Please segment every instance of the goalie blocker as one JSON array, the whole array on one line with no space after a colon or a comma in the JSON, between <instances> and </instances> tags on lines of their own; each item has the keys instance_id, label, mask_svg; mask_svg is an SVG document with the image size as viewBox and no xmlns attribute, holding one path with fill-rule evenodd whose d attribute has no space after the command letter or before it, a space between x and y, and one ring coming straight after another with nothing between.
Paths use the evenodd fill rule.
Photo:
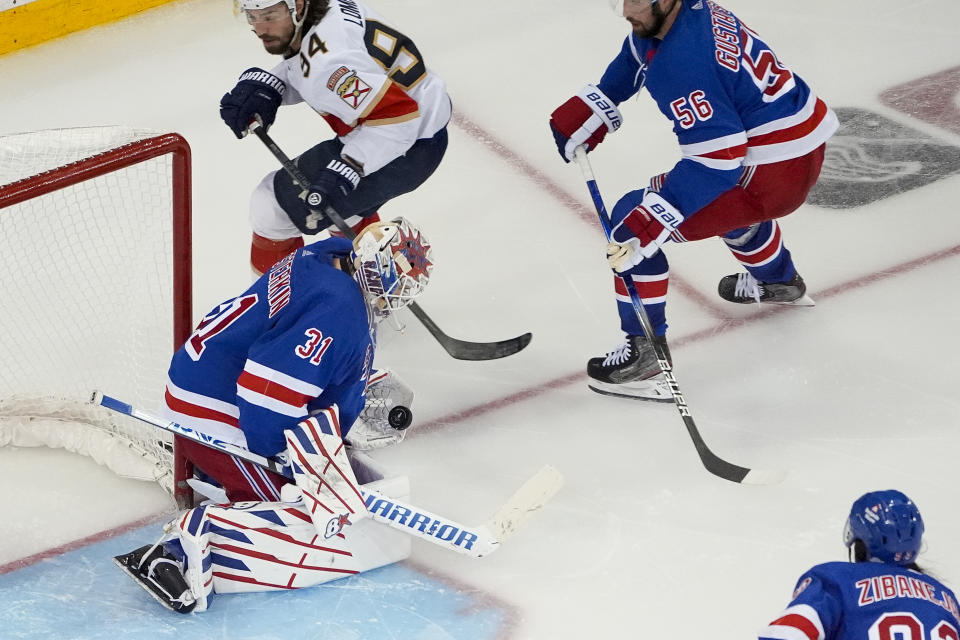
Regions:
<instances>
[{"instance_id":1,"label":"goalie blocker","mask_svg":"<svg viewBox=\"0 0 960 640\"><path fill-rule=\"evenodd\" d=\"M361 452L349 452L340 435L338 408L334 405L284 431L295 483L283 487L280 502L245 502L223 505L205 504L181 513L164 527L164 534L157 543L116 557L115 562L165 607L181 613L207 610L216 594L279 590L307 587L349 576L408 558L411 546L410 537L396 530L378 525L369 519L363 496L364 491L399 500L408 500L409 484L406 477L385 478L383 470Z\"/></svg>"}]
</instances>

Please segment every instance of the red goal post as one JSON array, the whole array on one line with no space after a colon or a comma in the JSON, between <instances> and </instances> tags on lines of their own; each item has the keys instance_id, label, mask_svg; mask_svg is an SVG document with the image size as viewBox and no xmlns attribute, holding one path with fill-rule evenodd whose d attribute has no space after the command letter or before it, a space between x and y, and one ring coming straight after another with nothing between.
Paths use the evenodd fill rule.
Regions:
<instances>
[{"instance_id":1,"label":"red goal post","mask_svg":"<svg viewBox=\"0 0 960 640\"><path fill-rule=\"evenodd\" d=\"M0 445L62 447L94 458L121 475L159 481L184 507L193 497L185 482L189 469L165 434L87 403L94 388L149 408L161 404L169 358L192 332L191 149L181 135L115 127L95 127L31 132L0 137L0 189L0 264L5 280L0 318Z\"/></svg>"}]
</instances>

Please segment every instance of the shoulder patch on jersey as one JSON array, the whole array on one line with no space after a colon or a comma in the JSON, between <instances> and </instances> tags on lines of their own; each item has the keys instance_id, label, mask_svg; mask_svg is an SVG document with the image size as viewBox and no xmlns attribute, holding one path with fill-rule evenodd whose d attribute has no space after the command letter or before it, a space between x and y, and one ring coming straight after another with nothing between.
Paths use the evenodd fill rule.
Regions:
<instances>
[{"instance_id":1,"label":"shoulder patch on jersey","mask_svg":"<svg viewBox=\"0 0 960 640\"><path fill-rule=\"evenodd\" d=\"M332 73L327 82L326 85L329 90L333 90L336 85L343 76L351 71L345 66L341 66Z\"/></svg>"},{"instance_id":2,"label":"shoulder patch on jersey","mask_svg":"<svg viewBox=\"0 0 960 640\"><path fill-rule=\"evenodd\" d=\"M812 581L812 577L807 577L797 586L793 593L793 599L795 599L810 585Z\"/></svg>"},{"instance_id":3,"label":"shoulder patch on jersey","mask_svg":"<svg viewBox=\"0 0 960 640\"><path fill-rule=\"evenodd\" d=\"M355 71L350 70L348 75L342 80L335 90L342 100L348 104L351 108L356 109L363 103L371 91L371 87L361 80Z\"/></svg>"}]
</instances>

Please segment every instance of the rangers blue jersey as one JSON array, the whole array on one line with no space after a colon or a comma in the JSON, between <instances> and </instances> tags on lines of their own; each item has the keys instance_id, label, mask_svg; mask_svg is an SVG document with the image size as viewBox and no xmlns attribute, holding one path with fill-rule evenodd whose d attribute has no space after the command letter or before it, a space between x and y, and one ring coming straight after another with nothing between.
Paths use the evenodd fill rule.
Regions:
<instances>
[{"instance_id":1,"label":"rangers blue jersey","mask_svg":"<svg viewBox=\"0 0 960 640\"><path fill-rule=\"evenodd\" d=\"M739 183L745 166L771 163L803 156L823 144L839 127L835 114L810 89L803 80L778 60L772 50L734 15L714 2L685 0L663 40L628 35L619 54L608 67L598 86L610 99L619 104L646 87L664 115L671 120L680 145L682 158L666 176L660 194L687 218Z\"/></svg>"},{"instance_id":2,"label":"rangers blue jersey","mask_svg":"<svg viewBox=\"0 0 960 640\"><path fill-rule=\"evenodd\" d=\"M960 613L954 593L934 578L896 565L873 562L832 562L815 566L800 578L789 607L758 636L762 640L957 640L960 627Z\"/></svg>"},{"instance_id":3,"label":"rangers blue jersey","mask_svg":"<svg viewBox=\"0 0 960 640\"><path fill-rule=\"evenodd\" d=\"M344 238L332 238L306 246L280 261L241 295L226 301L208 313L171 361L165 395L167 414L173 420L268 457L285 450L283 430L291 428L312 412L336 403L340 408L341 432L344 437L364 406L365 392L373 360L372 324L362 292L352 278L332 265L334 258L348 255L353 244Z\"/></svg>"}]
</instances>

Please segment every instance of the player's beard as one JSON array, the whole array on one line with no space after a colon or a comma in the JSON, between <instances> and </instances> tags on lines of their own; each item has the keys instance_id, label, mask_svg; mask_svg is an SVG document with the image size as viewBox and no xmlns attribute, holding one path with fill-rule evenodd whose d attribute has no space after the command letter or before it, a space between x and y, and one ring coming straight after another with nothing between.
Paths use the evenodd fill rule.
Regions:
<instances>
[{"instance_id":1,"label":"player's beard","mask_svg":"<svg viewBox=\"0 0 960 640\"><path fill-rule=\"evenodd\" d=\"M271 54L280 55L285 53L289 50L294 33L294 27L292 26L289 34L285 34L285 36L275 37L260 37L262 43L266 51Z\"/></svg>"},{"instance_id":2,"label":"player's beard","mask_svg":"<svg viewBox=\"0 0 960 640\"><path fill-rule=\"evenodd\" d=\"M659 1L651 4L651 13L653 20L653 24L647 26L631 20L634 34L641 38L651 38L657 35L663 27L669 11L672 11L675 5L678 0L675 0L674 5L672 5L666 14L662 9Z\"/></svg>"}]
</instances>

